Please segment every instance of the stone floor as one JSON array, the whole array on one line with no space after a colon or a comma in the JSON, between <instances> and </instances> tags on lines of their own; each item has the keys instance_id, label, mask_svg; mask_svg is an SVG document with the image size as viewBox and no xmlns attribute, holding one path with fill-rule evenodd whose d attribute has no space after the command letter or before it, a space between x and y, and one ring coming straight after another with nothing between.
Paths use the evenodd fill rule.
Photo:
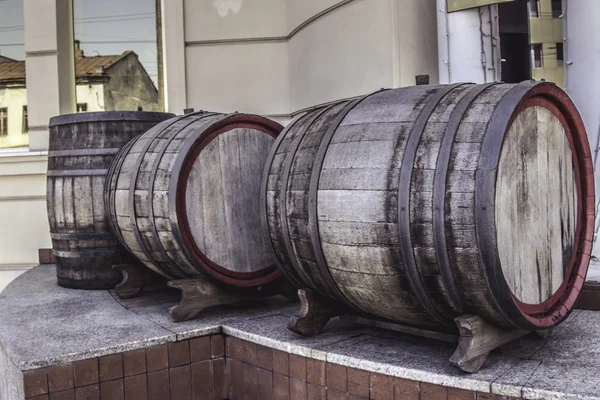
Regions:
<instances>
[{"instance_id":1,"label":"stone floor","mask_svg":"<svg viewBox=\"0 0 600 400\"><path fill-rule=\"evenodd\" d=\"M340 320L331 321L320 336L310 338L300 337L285 328L289 317L298 310L298 305L278 297L242 308L220 307L212 309L196 320L173 324L167 309L175 303L173 293L164 292L122 302L117 301L109 291L83 291L62 289L55 285L55 270L53 266L40 266L27 272L12 282L0 295L0 346L18 369L25 370L70 362L219 332L248 341L291 353L377 373L413 380L486 393L535 399L600 399L600 312L577 310L545 340L532 334L502 347L492 353L479 373L466 374L449 365L448 360L454 349L451 344L363 326Z\"/></svg>"}]
</instances>

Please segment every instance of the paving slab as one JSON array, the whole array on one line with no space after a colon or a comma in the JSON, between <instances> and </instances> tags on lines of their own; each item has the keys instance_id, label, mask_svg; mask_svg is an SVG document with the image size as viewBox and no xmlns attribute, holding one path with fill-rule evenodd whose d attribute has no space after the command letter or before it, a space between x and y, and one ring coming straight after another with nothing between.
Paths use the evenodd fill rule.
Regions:
<instances>
[{"instance_id":1,"label":"paving slab","mask_svg":"<svg viewBox=\"0 0 600 400\"><path fill-rule=\"evenodd\" d=\"M55 267L41 266L26 272L14 280L0 295L0 342L16 366L22 370L32 369L151 346L176 340L176 334L124 308L115 301L108 291L82 291L57 287Z\"/></svg>"}]
</instances>

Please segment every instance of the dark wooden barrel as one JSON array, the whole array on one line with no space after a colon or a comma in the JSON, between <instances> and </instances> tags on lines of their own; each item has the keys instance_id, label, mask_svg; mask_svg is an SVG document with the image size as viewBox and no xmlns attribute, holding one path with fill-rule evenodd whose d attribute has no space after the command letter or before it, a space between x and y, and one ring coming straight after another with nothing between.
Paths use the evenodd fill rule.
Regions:
<instances>
[{"instance_id":1,"label":"dark wooden barrel","mask_svg":"<svg viewBox=\"0 0 600 400\"><path fill-rule=\"evenodd\" d=\"M568 96L554 84L529 81L518 85L508 84L421 86L383 91L315 110L293 121L280 136L270 153L263 179L263 221L282 272L300 287L307 287L361 312L419 327L450 328L458 315L478 314L497 326L530 329L550 328L561 322L572 310L586 275L592 243L594 215L594 183L590 151L582 120Z\"/></svg>"},{"instance_id":2,"label":"dark wooden barrel","mask_svg":"<svg viewBox=\"0 0 600 400\"><path fill-rule=\"evenodd\" d=\"M105 214L103 190L108 168L117 151L131 139L174 114L147 112L95 112L59 116L50 119L50 130L47 183L47 207L53 250L57 260L57 270L58 284L64 287L82 289L112 289L120 280L120 273L112 270L112 265L133 261L131 257L112 234Z\"/></svg>"},{"instance_id":3,"label":"dark wooden barrel","mask_svg":"<svg viewBox=\"0 0 600 400\"><path fill-rule=\"evenodd\" d=\"M109 173L105 191L107 212L117 235L124 246L148 267L170 279L204 276L232 286L251 288L268 283L279 277L280 273L268 249L268 241L261 230L260 213L260 183L267 155L276 137L283 128L278 124L265 118L252 115L197 112L184 115L165 121L127 144L115 159Z\"/></svg>"}]
</instances>

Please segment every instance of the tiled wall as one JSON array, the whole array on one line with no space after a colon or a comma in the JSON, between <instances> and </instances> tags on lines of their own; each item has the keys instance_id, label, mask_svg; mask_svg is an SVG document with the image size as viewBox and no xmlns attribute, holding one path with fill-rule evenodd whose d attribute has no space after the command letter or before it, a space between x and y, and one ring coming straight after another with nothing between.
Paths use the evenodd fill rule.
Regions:
<instances>
[{"instance_id":1,"label":"tiled wall","mask_svg":"<svg viewBox=\"0 0 600 400\"><path fill-rule=\"evenodd\" d=\"M516 399L450 388L373 373L283 352L232 337L214 335L76 362L70 364L28 371L24 375L25 395L27 399L62 400L250 400L493 400L511 400Z\"/></svg>"},{"instance_id":2,"label":"tiled wall","mask_svg":"<svg viewBox=\"0 0 600 400\"><path fill-rule=\"evenodd\" d=\"M227 337L226 351L228 380L228 393L231 400L253 399L298 400L470 400L513 400L514 398L478 393L419 382L412 381L346 367L339 365L286 353L232 337Z\"/></svg>"},{"instance_id":3,"label":"tiled wall","mask_svg":"<svg viewBox=\"0 0 600 400\"><path fill-rule=\"evenodd\" d=\"M214 335L117 354L75 362L70 364L24 372L25 399L48 400L137 400L147 399L154 400L183 399L206 400L219 400L227 398L225 379L225 352L223 335Z\"/></svg>"}]
</instances>

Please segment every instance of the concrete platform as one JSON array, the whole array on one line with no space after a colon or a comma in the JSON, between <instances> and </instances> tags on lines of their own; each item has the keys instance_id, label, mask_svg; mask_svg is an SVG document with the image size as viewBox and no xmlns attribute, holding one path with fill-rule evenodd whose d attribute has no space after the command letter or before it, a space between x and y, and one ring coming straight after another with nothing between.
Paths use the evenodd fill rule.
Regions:
<instances>
[{"instance_id":1,"label":"concrete platform","mask_svg":"<svg viewBox=\"0 0 600 400\"><path fill-rule=\"evenodd\" d=\"M268 349L322 362L368 373L419 382L422 388L429 384L438 385L446 390L460 389L478 394L471 398L486 394L529 399L600 399L600 312L577 310L545 340L532 334L493 351L480 372L471 375L464 373L449 365L448 360L454 349L451 344L358 325L347 321L333 320L320 336L309 338L299 336L285 328L290 315L297 311L298 305L278 297L242 308L216 307L197 320L173 324L167 309L176 302L173 292L162 291L125 301L117 301L109 291L80 291L59 288L55 282L54 266L39 266L16 278L0 295L0 400L24 399L23 373L70 363L213 335L227 336L227 365L237 366L236 355L230 353L229 337ZM228 384L234 388L235 378Z\"/></svg>"}]
</instances>

